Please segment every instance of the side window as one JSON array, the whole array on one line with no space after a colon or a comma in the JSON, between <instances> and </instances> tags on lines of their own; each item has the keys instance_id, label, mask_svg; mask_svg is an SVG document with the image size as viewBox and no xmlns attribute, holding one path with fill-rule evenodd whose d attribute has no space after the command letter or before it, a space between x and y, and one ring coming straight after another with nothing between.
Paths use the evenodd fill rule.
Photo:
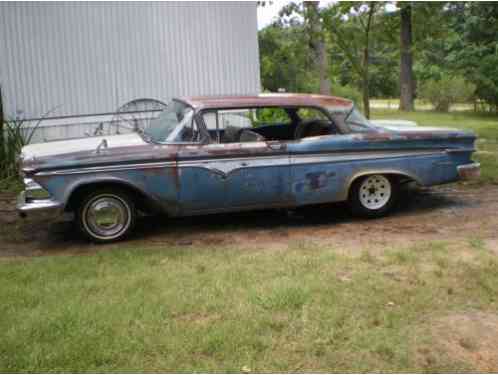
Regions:
<instances>
[{"instance_id":1,"label":"side window","mask_svg":"<svg viewBox=\"0 0 498 375\"><path fill-rule=\"evenodd\" d=\"M294 139L299 139L326 135L337 134L338 132L332 121L319 109L311 107L302 107L297 110L296 113L299 118L299 122L294 133Z\"/></svg>"},{"instance_id":2,"label":"side window","mask_svg":"<svg viewBox=\"0 0 498 375\"><path fill-rule=\"evenodd\" d=\"M272 107L267 108L257 108L251 110L251 120L254 127L270 125L276 125L291 124L292 121L289 115L284 108Z\"/></svg>"},{"instance_id":3,"label":"side window","mask_svg":"<svg viewBox=\"0 0 498 375\"><path fill-rule=\"evenodd\" d=\"M328 120L328 119L325 114L321 111L315 108L300 108L297 112L298 115L301 120Z\"/></svg>"},{"instance_id":4,"label":"side window","mask_svg":"<svg viewBox=\"0 0 498 375\"><path fill-rule=\"evenodd\" d=\"M212 140L224 143L239 142L237 135L244 129L252 129L252 124L248 109L237 109L235 110L221 110L205 112L203 115L203 119Z\"/></svg>"},{"instance_id":5,"label":"side window","mask_svg":"<svg viewBox=\"0 0 498 375\"><path fill-rule=\"evenodd\" d=\"M214 110L203 113L203 120L206 125L212 140L221 143L256 142L271 140L289 140L293 139L294 130L293 121L291 117L285 108L273 107L259 107L255 108L247 108L224 110Z\"/></svg>"}]
</instances>

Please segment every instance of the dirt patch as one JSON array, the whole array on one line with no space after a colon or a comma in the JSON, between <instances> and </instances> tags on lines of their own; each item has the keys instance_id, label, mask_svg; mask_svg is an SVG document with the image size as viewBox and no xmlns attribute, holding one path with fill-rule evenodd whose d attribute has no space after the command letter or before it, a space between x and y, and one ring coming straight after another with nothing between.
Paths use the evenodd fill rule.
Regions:
<instances>
[{"instance_id":1,"label":"dirt patch","mask_svg":"<svg viewBox=\"0 0 498 375\"><path fill-rule=\"evenodd\" d=\"M295 210L274 210L172 219L157 217L147 217L139 220L135 234L126 242L127 246L145 247L186 246L198 246L211 247L232 245L246 249L282 249L303 241L307 241L333 247L339 251L360 255L366 250L371 252L387 246L407 246L420 242L436 240L467 241L472 237L479 237L490 251L497 252L498 234L498 187L490 185L469 189L456 184L428 189L407 189L403 191L398 207L390 216L375 220L365 220L352 217L346 205L338 204ZM92 245L81 239L70 222L53 222L41 219L19 219L15 210L15 196L2 194L0 198L0 256L30 256L68 254L88 254L122 247L123 243L101 246Z\"/></svg>"},{"instance_id":2,"label":"dirt patch","mask_svg":"<svg viewBox=\"0 0 498 375\"><path fill-rule=\"evenodd\" d=\"M477 312L473 312L459 313L436 319L429 323L431 336L433 337L433 348L445 356L449 360L455 363L462 363L474 371L481 372L498 372L498 315L493 313ZM432 361L429 349L418 349L418 357L426 364Z\"/></svg>"}]
</instances>

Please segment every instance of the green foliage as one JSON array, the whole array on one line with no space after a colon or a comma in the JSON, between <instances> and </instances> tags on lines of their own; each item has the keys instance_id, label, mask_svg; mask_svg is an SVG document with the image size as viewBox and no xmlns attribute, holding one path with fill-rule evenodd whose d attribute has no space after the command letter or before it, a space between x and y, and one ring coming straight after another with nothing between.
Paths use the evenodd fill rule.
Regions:
<instances>
[{"instance_id":1,"label":"green foliage","mask_svg":"<svg viewBox=\"0 0 498 375\"><path fill-rule=\"evenodd\" d=\"M349 85L343 86L334 85L332 88L332 94L335 96L346 98L351 100L355 103L357 107L361 108L362 105L361 94L358 89L354 87Z\"/></svg>"},{"instance_id":2,"label":"green foliage","mask_svg":"<svg viewBox=\"0 0 498 375\"><path fill-rule=\"evenodd\" d=\"M452 66L462 72L468 80L475 84L477 96L493 106L498 110L498 30L496 26L498 22L498 2L489 2L475 3L471 2L458 8L453 19L453 27L456 36L451 40L451 52L448 58Z\"/></svg>"},{"instance_id":3,"label":"green foliage","mask_svg":"<svg viewBox=\"0 0 498 375\"><path fill-rule=\"evenodd\" d=\"M317 92L319 87L319 80L315 71L309 68L311 63L309 58L310 50L304 33L304 29L302 25L295 25L290 27L279 24L274 24L260 31L258 35L261 60L260 64L262 85L264 89L275 92L282 88L287 92Z\"/></svg>"},{"instance_id":4,"label":"green foliage","mask_svg":"<svg viewBox=\"0 0 498 375\"><path fill-rule=\"evenodd\" d=\"M264 125L273 124L277 123L282 124L290 123L291 121L288 114L284 109L275 107L269 107L267 108L259 108L254 111L249 112L250 119L253 127Z\"/></svg>"},{"instance_id":5,"label":"green foliage","mask_svg":"<svg viewBox=\"0 0 498 375\"><path fill-rule=\"evenodd\" d=\"M420 88L419 93L420 97L431 103L437 111L448 112L451 104L467 101L472 98L476 87L473 84L469 83L462 77L452 77L445 74L441 79L437 80L431 79L423 83Z\"/></svg>"},{"instance_id":6,"label":"green foliage","mask_svg":"<svg viewBox=\"0 0 498 375\"><path fill-rule=\"evenodd\" d=\"M447 83L448 77L457 76L462 77L475 87L475 99L483 100L498 112L498 23L498 4L491 2L478 3L468 2L412 2L413 65L418 97L427 96L427 91L436 86L435 82ZM337 85L359 88L365 85L365 69L368 65L368 90L371 97L395 97L399 95L399 48L400 18L398 10L388 11L382 4L376 3L372 24L366 42L366 29L370 2L337 2L320 9L320 16L324 24L320 31L326 43L329 63L329 78L332 83L332 93L337 95ZM278 22L260 31L261 74L264 88L273 92L283 87L286 91L317 92L319 87L319 78L312 66L310 32L320 30L305 22L307 8L297 3L291 3L283 8ZM368 64L363 59L368 44ZM441 103L439 108L446 109L447 104ZM396 2L397 7L403 7L404 3Z\"/></svg>"}]
</instances>

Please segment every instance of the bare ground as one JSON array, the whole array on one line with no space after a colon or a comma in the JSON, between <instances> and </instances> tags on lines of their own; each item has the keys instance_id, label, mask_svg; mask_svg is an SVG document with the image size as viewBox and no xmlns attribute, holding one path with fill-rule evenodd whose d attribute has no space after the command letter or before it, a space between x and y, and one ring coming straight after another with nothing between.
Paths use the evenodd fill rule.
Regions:
<instances>
[{"instance_id":1,"label":"bare ground","mask_svg":"<svg viewBox=\"0 0 498 375\"><path fill-rule=\"evenodd\" d=\"M340 204L302 209L295 211L277 210L174 219L158 217L145 217L140 220L133 236L126 242L126 246L141 247L188 246L192 245L208 247L223 245L232 245L247 249L255 248L278 249L303 241L311 241L336 248L351 254L360 253L364 250L374 251L387 246L405 245L434 240L451 241L468 240L477 237L485 241L486 247L498 254L498 186L488 185L470 189L459 184L427 189L406 189L402 192L398 206L390 216L375 220L353 219L345 205ZM19 219L15 210L15 196L0 193L0 256L32 256L66 254L82 254L122 247L123 243L101 246L92 245L82 240L70 222L52 222L41 219Z\"/></svg>"},{"instance_id":2,"label":"bare ground","mask_svg":"<svg viewBox=\"0 0 498 375\"><path fill-rule=\"evenodd\" d=\"M420 345L415 345L416 349L415 357L421 366L430 365L435 361L434 355L442 355L453 363L460 363L473 372L484 373L498 373L498 314L481 311L466 311L454 313L429 320L426 324L426 332L432 338L431 347Z\"/></svg>"}]
</instances>

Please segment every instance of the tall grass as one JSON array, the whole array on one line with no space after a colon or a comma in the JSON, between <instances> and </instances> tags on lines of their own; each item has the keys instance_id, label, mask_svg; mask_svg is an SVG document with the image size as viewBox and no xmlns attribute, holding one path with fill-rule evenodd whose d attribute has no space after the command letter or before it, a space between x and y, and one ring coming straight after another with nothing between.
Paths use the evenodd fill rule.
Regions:
<instances>
[{"instance_id":1,"label":"tall grass","mask_svg":"<svg viewBox=\"0 0 498 375\"><path fill-rule=\"evenodd\" d=\"M4 122L3 130L4 132L4 143L2 159L0 161L0 179L2 180L15 178L19 175L18 166L18 155L20 154L22 147L30 143L36 130L42 121L40 120L32 127L26 126L26 121L21 119L16 119L14 120Z\"/></svg>"},{"instance_id":2,"label":"tall grass","mask_svg":"<svg viewBox=\"0 0 498 375\"><path fill-rule=\"evenodd\" d=\"M43 120L47 118L49 114L58 108L56 107L43 114L34 126L28 126L28 122L23 119L17 118L13 120L3 121L3 126L0 127L0 131L2 131L2 137L0 139L3 143L0 155L0 188L3 190L10 186L15 186L19 176L19 167L18 158L23 147L31 142L35 133Z\"/></svg>"}]
</instances>

